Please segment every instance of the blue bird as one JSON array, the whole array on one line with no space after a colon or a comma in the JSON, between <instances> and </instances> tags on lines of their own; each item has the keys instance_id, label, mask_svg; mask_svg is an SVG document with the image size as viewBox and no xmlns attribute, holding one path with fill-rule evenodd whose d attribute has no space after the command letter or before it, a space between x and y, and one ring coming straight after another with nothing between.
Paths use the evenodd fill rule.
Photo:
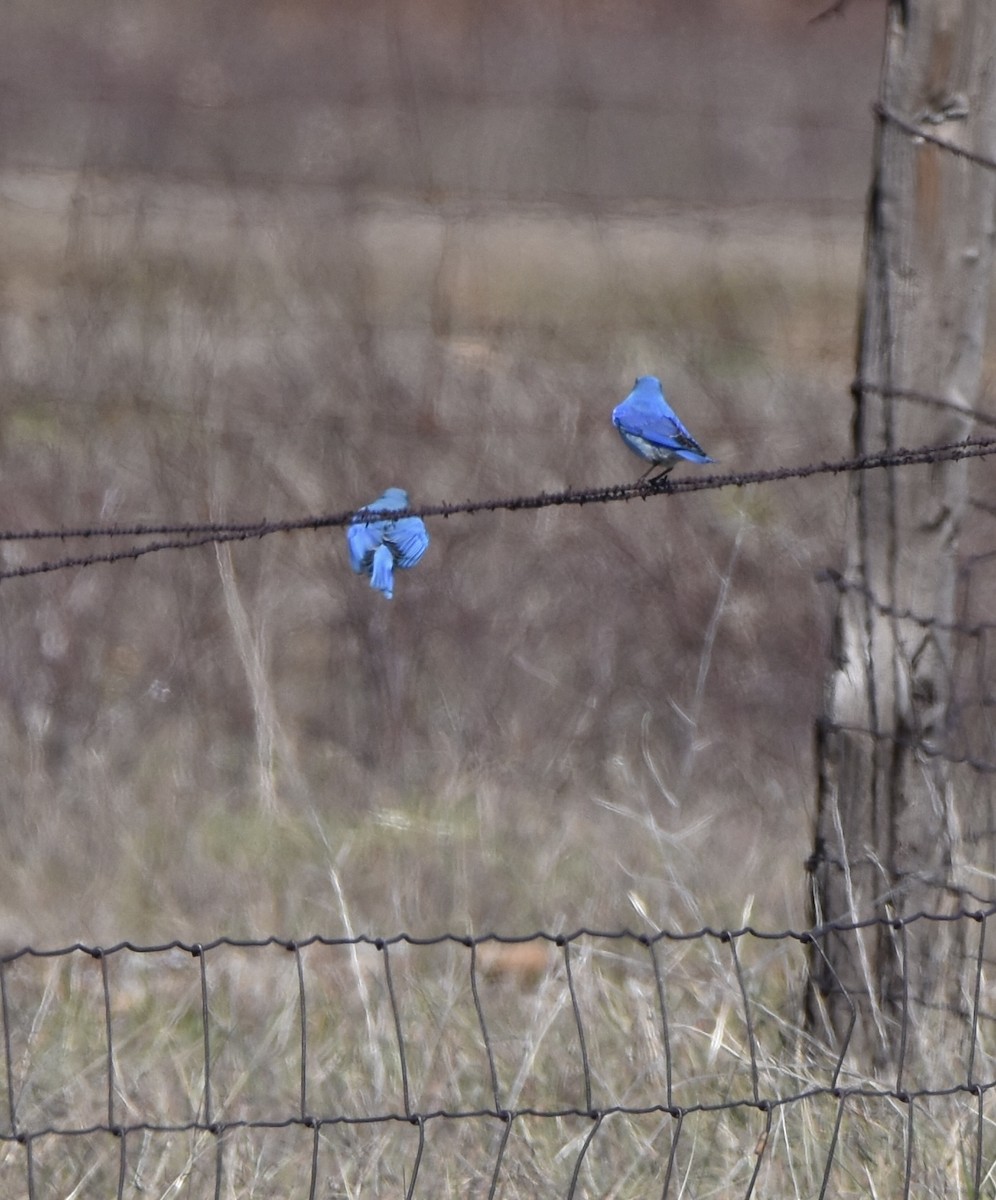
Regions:
<instances>
[{"instance_id":1,"label":"blue bird","mask_svg":"<svg viewBox=\"0 0 996 1200\"><path fill-rule=\"evenodd\" d=\"M346 533L351 565L356 574L369 574L371 587L382 592L388 600L393 596L393 567L410 568L420 560L429 544L429 535L420 517L401 517L365 522L355 521L346 527ZM377 500L360 509L357 514L401 511L410 508L408 494L402 488L390 487Z\"/></svg>"},{"instance_id":2,"label":"blue bird","mask_svg":"<svg viewBox=\"0 0 996 1200\"><path fill-rule=\"evenodd\" d=\"M662 481L680 460L703 464L714 462L702 449L667 403L660 380L653 376L644 376L637 379L631 393L613 410L612 421L627 446L637 454L651 463L651 467L640 477L641 481L657 467L663 468L651 482Z\"/></svg>"}]
</instances>

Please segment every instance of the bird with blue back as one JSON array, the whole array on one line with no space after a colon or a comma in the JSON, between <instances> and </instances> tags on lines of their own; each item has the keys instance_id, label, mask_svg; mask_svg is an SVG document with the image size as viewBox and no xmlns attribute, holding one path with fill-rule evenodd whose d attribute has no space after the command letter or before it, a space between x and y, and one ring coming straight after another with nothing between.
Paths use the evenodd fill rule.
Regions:
<instances>
[{"instance_id":1,"label":"bird with blue back","mask_svg":"<svg viewBox=\"0 0 996 1200\"><path fill-rule=\"evenodd\" d=\"M613 410L612 421L626 445L634 452L652 464L639 479L645 480L657 467L661 470L648 481L657 484L664 481L674 466L683 460L699 464L711 463L716 460L707 455L666 401L661 381L653 375L637 378L631 393Z\"/></svg>"},{"instance_id":2,"label":"bird with blue back","mask_svg":"<svg viewBox=\"0 0 996 1200\"><path fill-rule=\"evenodd\" d=\"M365 521L359 519L363 514L398 513L410 509L409 499L405 490L391 486L375 501L361 508L346 529L350 561L355 573L369 575L371 587L382 592L387 599L393 598L394 567L411 568L422 558L429 544L429 535L421 518L415 516L378 518Z\"/></svg>"}]
</instances>

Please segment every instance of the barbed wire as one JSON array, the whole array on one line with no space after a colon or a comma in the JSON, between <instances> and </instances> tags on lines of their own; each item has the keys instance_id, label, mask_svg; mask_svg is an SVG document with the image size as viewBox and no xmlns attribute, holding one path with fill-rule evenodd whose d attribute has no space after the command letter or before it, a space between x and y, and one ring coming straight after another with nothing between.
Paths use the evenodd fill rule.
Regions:
<instances>
[{"instance_id":1,"label":"barbed wire","mask_svg":"<svg viewBox=\"0 0 996 1200\"><path fill-rule=\"evenodd\" d=\"M929 143L985 169L996 171L996 160L982 154L969 150L924 129L922 125L904 118L879 101L873 105L873 112L881 122L890 124L901 130L914 140ZM946 115L946 119L953 120L963 118L967 113L954 112Z\"/></svg>"},{"instance_id":2,"label":"barbed wire","mask_svg":"<svg viewBox=\"0 0 996 1200\"><path fill-rule=\"evenodd\" d=\"M851 386L852 395L859 396L869 393L874 393L884 398L905 400L951 412L967 417L979 424L996 427L996 416L978 409L930 393L897 387L855 377Z\"/></svg>"},{"instance_id":3,"label":"barbed wire","mask_svg":"<svg viewBox=\"0 0 996 1200\"><path fill-rule=\"evenodd\" d=\"M417 506L395 512L379 512L379 519L406 515L426 518L476 514L481 512L534 510L556 506L608 503L767 483L868 470L921 465L983 457L996 453L996 438L970 438L954 443L873 453L836 461L762 470L602 487L574 489L523 496ZM0 531L0 542L172 536L161 540L98 554L68 556L55 560L0 570L0 580L19 578L71 568L133 560L166 550L184 550L215 543L252 540L275 534L342 527L363 519L355 508L334 513L286 520L245 523L218 522L116 525L50 529Z\"/></svg>"},{"instance_id":4,"label":"barbed wire","mask_svg":"<svg viewBox=\"0 0 996 1200\"><path fill-rule=\"evenodd\" d=\"M864 596L880 615L910 622L924 629L934 629L958 634L971 638L980 638L988 631L996 629L996 621L978 621L967 623L943 620L934 616L895 606L881 600L867 583L847 578L834 568L824 568L817 575L817 581L831 584L839 594L856 593Z\"/></svg>"},{"instance_id":5,"label":"barbed wire","mask_svg":"<svg viewBox=\"0 0 996 1200\"><path fill-rule=\"evenodd\" d=\"M833 922L807 929L768 931L753 927L606 931L582 927L567 933L396 936L219 938L204 942L26 947L0 955L6 1119L0 1122L0 1143L10 1146L0 1173L23 1169L29 1199L38 1194L46 1141L73 1143L104 1133L118 1144L105 1173L120 1195L152 1140L193 1133L214 1139L214 1173L220 1186L234 1133L296 1130L306 1133L302 1157L315 1196L322 1146L337 1129L411 1127L415 1135L403 1153L408 1197L447 1173L427 1157L427 1127L441 1125L491 1144L477 1172L493 1197L504 1176L516 1125L549 1124L553 1138L562 1138L564 1122L582 1122L574 1136L567 1196L573 1198L590 1148L611 1119L661 1118L670 1143L655 1154L641 1142L646 1169L668 1193L680 1160L695 1154L682 1137L683 1123L698 1116L730 1116L731 1151L748 1198L763 1166L776 1171L781 1141L770 1137L774 1118L824 1099L837 1110L833 1134L823 1145L821 1196L828 1195L844 1114L860 1105L886 1104L906 1112L902 1137L916 1137L915 1111L926 1116L933 1101L963 1102L952 1118L975 1127L974 1173L980 1183L984 1100L996 1087L996 1064L979 1029L996 1018L985 1009L982 985L987 924L996 916L996 902L978 908ZM964 1028L965 1057L938 1070L935 1079L909 1079L917 1065L914 1034L940 1018L909 995L898 1015L905 1055L884 1074L860 1074L850 1057L850 1033L824 1051L805 1037L790 1066L771 1062L769 1035L781 1046L786 1032L772 1017L768 958L744 959L747 950L788 943L818 954L828 936L855 938L877 930L902 942L903 931L923 922L962 922L978 931L976 948L965 953L966 1003L946 1014ZM147 1020L147 1007L118 995L111 966L127 955L176 974L177 952L197 964L185 1001L171 994L170 1005L182 1019L184 1050L196 1059L199 1085L186 1099L189 1115L170 1114L160 1093L139 1104L129 1069L135 1021ZM542 975L561 989L564 1019L550 1049L553 1075L568 1087L538 1077L530 1097L523 1098L520 1069L499 1032L505 1006L515 1007L486 954L525 944L548 947ZM475 1062L486 1102L448 1105L424 1076L419 1052L439 1016L430 999L433 982L410 954L443 946L452 950L468 1001L468 1018L451 1069L457 1076ZM277 1096L267 1086L264 1111L254 1113L239 1089L226 1091L220 1048L250 1037L216 995L223 986L253 990L287 1031L288 1056ZM597 1044L593 1000L607 988L636 1000L654 1037L634 1040L625 1029L631 1065L649 1084L620 1096L591 1056ZM72 1009L71 1021L88 1019L103 1045L88 1044L87 1059L93 1066L85 1097L67 1086L46 1093L47 1054L25 1053L17 1030L29 1028L35 1044L61 1002ZM335 1019L322 1035L310 1017L309 996L329 994L322 966L308 951L362 949L377 953L382 987L352 1010L337 992ZM321 1062L349 1043L373 1045L392 1062L396 1105L378 1088L375 1111L355 1102L364 1088L335 1087L338 1104L323 1103ZM717 995L701 995L701 966L688 958L695 946L720 977L725 1023L736 1013L743 1041L730 1056L726 1077L718 1084L694 1052L697 1020L716 1019ZM62 998L43 980L22 974L29 962L93 961L100 978ZM283 1002L278 1001L270 948L286 951L291 960ZM912 1154L882 1168L908 1190L917 1177ZM249 953L257 976L224 975L227 952ZM103 1107L102 1119L69 1120L73 1103ZM423 1003L405 1003L404 974L413 974ZM76 1164L74 1155L59 1154L59 1168L68 1184ZM600 1140L611 1171L617 1133ZM456 1019L452 979L446 1017ZM162 1053L179 1054L178 1032ZM147 978L150 999L165 985ZM908 985L908 963L901 955L902 979ZM524 1047L536 1074L535 1048ZM24 1149L20 1168L13 1147Z\"/></svg>"},{"instance_id":6,"label":"barbed wire","mask_svg":"<svg viewBox=\"0 0 996 1200\"><path fill-rule=\"evenodd\" d=\"M911 732L898 732L890 730L879 730L854 723L837 722L825 717L817 718L817 727L825 731L846 733L888 743L917 752L928 758L936 759L955 765L962 765L980 774L996 774L996 763L968 753L960 753L944 747L924 737Z\"/></svg>"},{"instance_id":7,"label":"barbed wire","mask_svg":"<svg viewBox=\"0 0 996 1200\"><path fill-rule=\"evenodd\" d=\"M130 79L126 88L117 90L99 88L80 92L63 92L58 99L58 106L74 105L104 108L124 103L137 108L216 113L265 109L300 109L317 101L334 105L335 109L348 113L396 110L394 96L380 97L370 91L340 92L331 97L319 87L306 90L281 92L271 89L239 94L233 88L206 102L182 90L151 87ZM441 100L458 112L483 107L491 111L518 112L542 107L552 111L574 111L592 104L579 90L541 86L511 88L483 85L476 74L471 88L436 86L422 82L418 88L422 99ZM642 95L621 90L617 94L598 97L600 110L635 116L654 116L666 112L675 117L702 118L702 109L691 98L678 95L665 102L656 92ZM798 129L799 121L792 116L759 118L757 114L746 114L740 105L732 103L717 115L732 124L743 124L754 119L756 127L778 132ZM4 94L8 104L52 99L48 81L40 87L22 83L15 87L5 83ZM806 129L844 129L839 110L828 109L825 117L814 113L806 123ZM18 169L38 167L36 159L13 160ZM861 128L858 109L854 115L853 128ZM232 180L233 173L224 176L219 172L216 178Z\"/></svg>"},{"instance_id":8,"label":"barbed wire","mask_svg":"<svg viewBox=\"0 0 996 1200\"><path fill-rule=\"evenodd\" d=\"M182 184L262 187L266 189L294 187L304 190L328 190L342 181L313 171L290 176L286 171L241 168L236 176L230 171L173 168L156 170L155 180ZM879 101L871 107L877 119L901 130L912 139L927 142L987 169L996 170L996 160L961 147L890 110ZM237 99L215 105L201 105L177 94L162 100L163 107L181 108L187 105L192 109L212 112L229 108L250 108L256 105L296 103L296 98ZM464 102L469 108L479 103L515 111L516 107L533 105L537 99L548 101L550 107L576 108L576 101L558 102L556 96L530 96L523 100L510 95L503 98L483 96ZM8 171L39 176L64 173L64 169L29 159L19 160L8 158L5 165ZM559 188L547 192L545 204L526 203L521 207L547 209L551 200L562 206L590 200L588 193ZM611 106L622 112L652 114L659 110L652 102L619 96ZM108 161L93 169L101 178L136 179L135 169ZM794 212L801 207L821 211L826 207L825 202L796 199L791 203ZM341 96L335 103L341 107L366 107L366 101ZM602 201L606 212L624 212L629 207L621 200L613 204ZM0 193L0 204L31 208L35 207ZM488 190L468 188L463 195L480 199L492 196ZM518 211L515 196L502 196L502 207ZM112 96L93 98L94 105L110 102ZM776 129L791 126L768 121L766 127ZM446 211L447 205L436 202L434 208ZM89 169L84 165L72 168L75 173ZM158 107L157 101L149 99L150 107ZM453 97L450 102L459 105L459 97ZM170 208L159 200L155 206Z\"/></svg>"}]
</instances>

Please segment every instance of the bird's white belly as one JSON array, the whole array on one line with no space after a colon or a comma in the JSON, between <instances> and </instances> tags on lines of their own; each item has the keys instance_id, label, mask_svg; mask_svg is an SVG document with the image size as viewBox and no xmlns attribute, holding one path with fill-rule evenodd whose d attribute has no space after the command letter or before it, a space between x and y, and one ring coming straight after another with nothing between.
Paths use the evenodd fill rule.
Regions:
<instances>
[{"instance_id":1,"label":"bird's white belly","mask_svg":"<svg viewBox=\"0 0 996 1200\"><path fill-rule=\"evenodd\" d=\"M664 465L675 462L680 458L673 450L650 441L638 434L620 429L620 433L629 447L646 460Z\"/></svg>"}]
</instances>

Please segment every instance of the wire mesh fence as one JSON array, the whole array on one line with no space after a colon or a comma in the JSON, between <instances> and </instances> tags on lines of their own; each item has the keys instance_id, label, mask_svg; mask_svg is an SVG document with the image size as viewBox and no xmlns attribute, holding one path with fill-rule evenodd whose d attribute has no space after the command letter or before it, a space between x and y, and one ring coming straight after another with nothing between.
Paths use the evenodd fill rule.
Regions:
<instances>
[{"instance_id":1,"label":"wire mesh fence","mask_svg":"<svg viewBox=\"0 0 996 1200\"><path fill-rule=\"evenodd\" d=\"M807 955L831 930L766 932L755 929L635 932L583 930L523 936L270 939L22 950L0 961L5 1086L0 1175L6 1195L168 1195L172 1187L198 1195L480 1194L485 1195L680 1195L688 1181L726 1194L957 1194L954 1179L973 1196L990 1184L996 1153L996 1055L989 933L996 905L941 917L920 914L882 925L902 966L905 931L914 923L953 919L966 925L965 961L948 966L961 977L963 1004L923 1027L910 1015L899 1063L882 1072L852 1057L848 1042L805 1033L798 1020ZM859 931L839 924L832 932L851 938Z\"/></svg>"}]
</instances>

